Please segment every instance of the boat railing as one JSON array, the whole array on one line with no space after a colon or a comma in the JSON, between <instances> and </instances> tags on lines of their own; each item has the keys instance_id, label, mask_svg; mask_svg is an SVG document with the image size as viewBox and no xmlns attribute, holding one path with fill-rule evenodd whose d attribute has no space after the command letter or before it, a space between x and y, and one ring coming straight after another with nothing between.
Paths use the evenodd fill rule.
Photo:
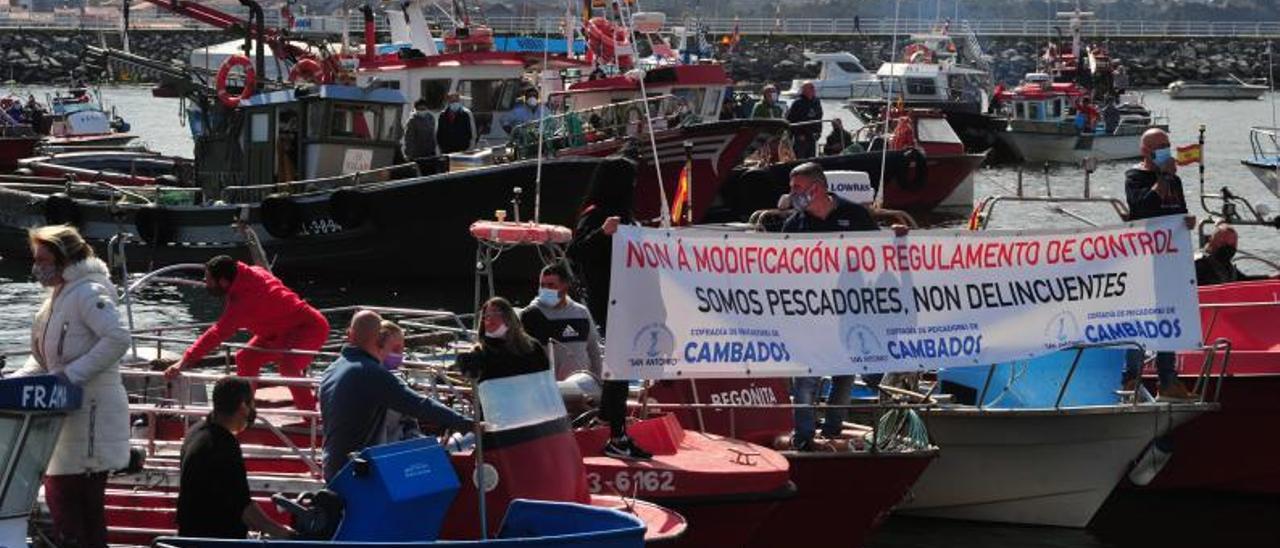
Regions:
<instances>
[{"instance_id":1,"label":"boat railing","mask_svg":"<svg viewBox=\"0 0 1280 548\"><path fill-rule=\"evenodd\" d=\"M421 176L416 163L406 163L374 169L359 171L338 176L268 184L228 186L221 190L219 199L226 203L250 203L260 201L270 195L282 193L294 195L328 191L391 180L395 173L408 171L414 176Z\"/></svg>"},{"instance_id":2,"label":"boat railing","mask_svg":"<svg viewBox=\"0 0 1280 548\"><path fill-rule=\"evenodd\" d=\"M1042 203L1050 205L1051 211L1075 219L1091 226L1099 226L1094 221L1064 208L1061 204L1099 204L1109 206L1115 213L1120 221L1125 221L1130 217L1127 202L1108 196L1092 196L1091 191L1091 175L1097 165L1096 160L1087 159L1083 162L1085 175L1082 194L1078 196L1054 196L1049 175L1049 165L1045 163L1044 170L1045 195L1028 195L1025 191L1023 166L1019 166L1017 174L1015 195L991 195L984 197L972 211L969 221L969 229L974 230L986 230L995 214L996 207L1003 203Z\"/></svg>"},{"instance_id":3,"label":"boat railing","mask_svg":"<svg viewBox=\"0 0 1280 548\"><path fill-rule=\"evenodd\" d=\"M1260 161L1275 161L1280 160L1280 128L1268 127L1252 127L1250 130L1250 143L1254 159Z\"/></svg>"},{"instance_id":4,"label":"boat railing","mask_svg":"<svg viewBox=\"0 0 1280 548\"><path fill-rule=\"evenodd\" d=\"M656 131L694 123L699 120L693 109L684 98L672 95L662 95L643 99L637 99L582 109L573 109L516 126L510 134L509 146L513 157L521 159L538 157L540 148L544 156L554 156L558 150L588 145L592 143L617 138L639 137L647 134L651 126ZM553 95L552 100L563 98L568 102L572 95ZM646 101L649 115L646 122Z\"/></svg>"}]
</instances>

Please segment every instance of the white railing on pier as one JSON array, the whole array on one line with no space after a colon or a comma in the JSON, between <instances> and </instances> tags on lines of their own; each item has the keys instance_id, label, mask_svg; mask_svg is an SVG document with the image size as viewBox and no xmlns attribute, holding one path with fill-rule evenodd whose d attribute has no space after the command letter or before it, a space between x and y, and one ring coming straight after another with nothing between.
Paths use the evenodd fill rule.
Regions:
<instances>
[{"instance_id":1,"label":"white railing on pier","mask_svg":"<svg viewBox=\"0 0 1280 548\"><path fill-rule=\"evenodd\" d=\"M895 22L891 19L868 18L859 20L852 18L704 18L696 21L709 33L728 35L736 29L743 35L861 35L876 36L930 32L939 29L939 21L931 19L906 19ZM1218 22L1196 21L1096 20L1082 22L1083 36L1100 38L1280 38L1280 21L1232 21ZM979 36L1013 36L1036 37L1070 33L1066 20L988 20L955 22L950 30L957 32L972 32ZM120 25L119 17L97 16L80 18L72 15L18 17L0 12L0 30L38 29L118 32ZM543 34L562 35L563 18L555 16L490 16L485 20L497 33ZM139 30L217 30L212 27L188 18L166 15L158 17L135 17L131 19L131 28ZM341 19L334 17L307 17L309 27L328 29L341 28ZM350 31L357 37L364 26L359 16L349 18ZM283 27L279 13L269 12L265 20L268 27ZM450 23L437 14L430 14L427 19L436 26L447 27ZM693 23L673 18L668 20L668 27ZM379 21L377 27L380 33L387 30L386 23Z\"/></svg>"}]
</instances>

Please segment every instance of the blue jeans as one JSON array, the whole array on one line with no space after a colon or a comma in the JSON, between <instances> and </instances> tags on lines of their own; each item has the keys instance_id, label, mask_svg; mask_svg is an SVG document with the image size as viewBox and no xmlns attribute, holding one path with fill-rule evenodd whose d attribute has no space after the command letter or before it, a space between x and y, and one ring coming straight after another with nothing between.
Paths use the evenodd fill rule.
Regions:
<instances>
[{"instance_id":1,"label":"blue jeans","mask_svg":"<svg viewBox=\"0 0 1280 548\"><path fill-rule=\"evenodd\" d=\"M793 445L797 446L811 442L814 438L816 427L816 413L812 407L798 407L794 411L795 425ZM792 379L792 396L794 404L812 404L818 401L818 389L821 384L821 377L797 377ZM855 376L834 376L831 391L828 401L828 405L847 405L851 400L851 392ZM837 437L841 432L849 409L842 408L825 410L822 433L827 437Z\"/></svg>"},{"instance_id":2,"label":"blue jeans","mask_svg":"<svg viewBox=\"0 0 1280 548\"><path fill-rule=\"evenodd\" d=\"M1156 352L1155 359L1158 379L1161 386L1167 386L1177 380L1176 355L1172 352ZM1126 363L1123 379L1126 383L1132 379L1140 377L1144 359L1144 352L1135 349L1126 351Z\"/></svg>"}]
</instances>

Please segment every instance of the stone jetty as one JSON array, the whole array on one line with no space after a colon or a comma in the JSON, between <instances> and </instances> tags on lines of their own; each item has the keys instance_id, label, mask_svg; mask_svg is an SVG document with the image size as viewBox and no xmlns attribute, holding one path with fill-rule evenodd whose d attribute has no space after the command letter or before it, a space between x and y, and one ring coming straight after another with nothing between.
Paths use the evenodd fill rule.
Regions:
<instances>
[{"instance_id":1,"label":"stone jetty","mask_svg":"<svg viewBox=\"0 0 1280 548\"><path fill-rule=\"evenodd\" d=\"M1267 78L1267 43L1261 40L1233 39L1161 40L1154 38L1105 43L1110 53L1127 67L1133 87L1162 87L1177 79L1203 79L1233 74L1242 78ZM734 80L748 88L768 82L787 84L792 79L816 76L817 66L807 66L803 51L848 51L855 54L872 70L891 55L891 40L883 37L745 36L732 54L724 56ZM25 84L63 84L79 78L95 79L98 75L80 64L85 45L120 46L119 33L36 30L11 30L0 34L0 81L10 80ZM130 33L133 52L156 59L185 62L194 48L235 39L233 34L210 31L163 31L149 30ZM981 38L982 47L993 59L993 71L998 82L1015 83L1027 72L1032 71L1045 41L1025 38Z\"/></svg>"},{"instance_id":2,"label":"stone jetty","mask_svg":"<svg viewBox=\"0 0 1280 548\"><path fill-rule=\"evenodd\" d=\"M1267 43L1263 40L1227 39L1165 40L1138 39L1118 42L1103 43L1111 55L1127 67L1132 87L1147 88L1163 87L1174 80L1196 80L1234 75L1244 79L1268 77ZM727 60L732 78L746 88L767 83L789 84L790 80L817 76L817 66L807 66L803 51L823 52L846 51L854 54L871 70L875 70L882 61L891 57L891 42L888 38L855 36L827 38L750 36L744 38ZM979 39L984 51L992 57L992 70L997 81L1009 84L1018 82L1024 74L1035 69L1036 59L1043 51L1046 40L1001 37Z\"/></svg>"}]
</instances>

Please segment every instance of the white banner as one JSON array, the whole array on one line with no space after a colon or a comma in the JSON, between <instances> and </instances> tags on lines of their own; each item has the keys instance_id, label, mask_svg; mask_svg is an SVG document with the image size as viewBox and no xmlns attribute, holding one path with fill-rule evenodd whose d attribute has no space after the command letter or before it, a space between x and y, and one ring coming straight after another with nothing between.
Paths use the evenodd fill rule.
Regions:
<instances>
[{"instance_id":1,"label":"white banner","mask_svg":"<svg viewBox=\"0 0 1280 548\"><path fill-rule=\"evenodd\" d=\"M887 231L816 234L731 233L701 229L650 229L622 226L614 238L605 377L617 379L802 376L928 370L1032 358L1072 345L1134 341L1152 350L1181 350L1199 346L1201 334L1191 240L1180 215L1110 227L1069 231L920 231L900 238Z\"/></svg>"}]
</instances>

